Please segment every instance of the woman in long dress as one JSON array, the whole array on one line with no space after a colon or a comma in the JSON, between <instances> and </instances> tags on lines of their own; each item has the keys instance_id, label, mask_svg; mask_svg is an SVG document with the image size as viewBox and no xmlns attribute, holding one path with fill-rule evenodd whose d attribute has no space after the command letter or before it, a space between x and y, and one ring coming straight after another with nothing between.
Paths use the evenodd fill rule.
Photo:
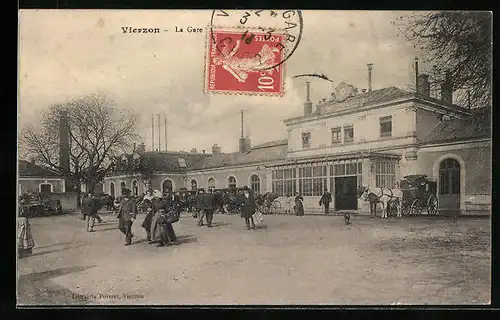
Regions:
<instances>
[{"instance_id":1,"label":"woman in long dress","mask_svg":"<svg viewBox=\"0 0 500 320\"><path fill-rule=\"evenodd\" d=\"M27 205L22 201L19 207L18 228L18 247L19 257L24 257L30 255L35 244L31 231L31 229L28 217L29 213L29 209Z\"/></svg>"},{"instance_id":2,"label":"woman in long dress","mask_svg":"<svg viewBox=\"0 0 500 320\"><path fill-rule=\"evenodd\" d=\"M163 195L158 189L153 192L152 208L153 216L151 223L151 239L150 243L160 243L156 246L161 247L176 241L175 234L172 227L171 223L164 223L162 215L172 209L173 207L168 199L164 199Z\"/></svg>"},{"instance_id":3,"label":"woman in long dress","mask_svg":"<svg viewBox=\"0 0 500 320\"><path fill-rule=\"evenodd\" d=\"M141 226L145 229L147 235L147 239L150 243L152 241L151 236L151 228L153 216L152 203L153 197L151 191L148 190L144 196L140 204L142 211L146 212L146 215L143 222Z\"/></svg>"},{"instance_id":4,"label":"woman in long dress","mask_svg":"<svg viewBox=\"0 0 500 320\"><path fill-rule=\"evenodd\" d=\"M295 214L298 216L303 216L304 214L303 197L298 193L296 193L294 210L295 208Z\"/></svg>"}]
</instances>

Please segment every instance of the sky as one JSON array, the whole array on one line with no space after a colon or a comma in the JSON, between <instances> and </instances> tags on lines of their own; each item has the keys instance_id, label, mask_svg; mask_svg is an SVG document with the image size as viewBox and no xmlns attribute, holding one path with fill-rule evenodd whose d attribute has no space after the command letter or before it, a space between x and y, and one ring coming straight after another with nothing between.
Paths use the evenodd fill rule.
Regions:
<instances>
[{"instance_id":1,"label":"sky","mask_svg":"<svg viewBox=\"0 0 500 320\"><path fill-rule=\"evenodd\" d=\"M368 87L367 63L373 63L372 90L393 86L403 88L413 85L414 78L413 61L417 53L410 44L397 34L397 28L390 23L405 12L375 11L303 11L303 34L297 49L285 63L285 94L281 97L230 95L204 93L206 33L187 33L163 32L159 34L123 34L121 27L148 27L172 30L175 26L182 27L206 28L213 14L208 10L108 10L21 10L19 17L19 128L39 121L39 115L51 104L67 102L85 95L97 92L104 93L120 107L138 113L137 129L148 149L151 149L151 114L161 114L161 149L165 148L164 133L164 115L168 118L168 150L188 151L194 148L210 151L213 144L221 146L223 152L237 151L240 132L240 109L245 111L245 134L250 137L253 145L287 137L283 119L301 115L305 98L305 78L291 79L295 74L316 73L327 75L334 83L316 79L311 80L311 98L314 103L328 96L340 82L345 81L360 89Z\"/></svg>"}]
</instances>

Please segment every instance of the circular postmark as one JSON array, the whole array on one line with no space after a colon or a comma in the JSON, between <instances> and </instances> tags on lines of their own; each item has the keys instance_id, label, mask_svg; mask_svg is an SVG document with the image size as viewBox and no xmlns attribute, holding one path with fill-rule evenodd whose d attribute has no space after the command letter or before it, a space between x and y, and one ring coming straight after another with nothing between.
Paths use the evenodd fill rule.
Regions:
<instances>
[{"instance_id":1,"label":"circular postmark","mask_svg":"<svg viewBox=\"0 0 500 320\"><path fill-rule=\"evenodd\" d=\"M284 63L294 53L300 42L302 36L303 26L302 14L300 10L214 10L211 17L210 26L211 41L218 52L222 57L232 53L230 46L236 46L232 38L228 38L216 39L216 29L235 28L241 30L241 40L237 41L243 46L250 46L256 41L270 41L277 40L275 48L281 53L279 59L270 65L263 65L258 69L263 70L273 69ZM259 61L263 60L259 54L255 54Z\"/></svg>"}]
</instances>

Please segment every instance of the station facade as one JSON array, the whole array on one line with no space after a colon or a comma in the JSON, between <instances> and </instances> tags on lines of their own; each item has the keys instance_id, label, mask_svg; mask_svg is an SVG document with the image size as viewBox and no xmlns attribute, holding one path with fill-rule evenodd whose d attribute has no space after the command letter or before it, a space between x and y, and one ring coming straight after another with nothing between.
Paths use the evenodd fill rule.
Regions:
<instances>
[{"instance_id":1,"label":"station facade","mask_svg":"<svg viewBox=\"0 0 500 320\"><path fill-rule=\"evenodd\" d=\"M437 193L441 209L470 210L491 210L491 108L467 109L452 103L451 92L443 91L439 100L430 96L430 86L427 76L422 74L418 79L416 93L393 87L360 93L351 85L341 82L329 100L324 100L317 104L314 111L311 101L304 102L304 113L300 116L283 120L287 130L287 138L251 147L249 138L241 138L239 152L222 153L217 145L213 146L211 154L201 154L194 152L156 152L155 157L162 159L153 176L151 187L159 190L185 188L192 190L197 188L216 189L247 186L260 193L277 192L282 199L298 192L303 196L306 212L320 212L318 201L326 188L332 193L334 210L349 210L368 211L367 204L358 200L356 194L358 186L393 188L400 179L412 174L426 174L429 179L437 182ZM115 196L123 186L129 188L136 193L142 193L146 187L138 174L111 174L104 179L104 192Z\"/></svg>"}]
</instances>

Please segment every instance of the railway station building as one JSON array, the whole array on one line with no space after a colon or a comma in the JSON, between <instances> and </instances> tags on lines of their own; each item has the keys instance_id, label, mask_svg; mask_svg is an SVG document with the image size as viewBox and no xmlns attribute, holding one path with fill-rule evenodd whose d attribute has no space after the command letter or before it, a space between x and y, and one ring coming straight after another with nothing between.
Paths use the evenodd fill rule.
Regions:
<instances>
[{"instance_id":1,"label":"railway station building","mask_svg":"<svg viewBox=\"0 0 500 320\"><path fill-rule=\"evenodd\" d=\"M305 102L303 115L283 120L287 130L287 138L251 147L250 138L240 138L238 152L224 153L215 144L210 154L191 152L145 152L144 147L138 151L136 157L154 157L156 165L151 187L155 189L184 188L191 190L201 187L208 189L248 186L258 193L277 192L282 199L298 192L303 196L306 213L321 213L318 201L326 188L332 193L334 210L348 210L368 212L368 204L357 199L357 186L393 188L396 182L411 174L423 174L437 183L437 193L440 209L459 210L463 212L477 210L491 210L491 107L468 109L452 103L452 91L444 84L440 99L431 97L428 76L422 73L418 77L416 93L392 87L375 90L367 89L360 93L352 85L342 82L328 100L324 99L314 106L308 97ZM141 181L139 174L121 174L114 172L104 179L104 192L117 196L121 187L130 188L135 193L142 193L146 187Z\"/></svg>"}]
</instances>

